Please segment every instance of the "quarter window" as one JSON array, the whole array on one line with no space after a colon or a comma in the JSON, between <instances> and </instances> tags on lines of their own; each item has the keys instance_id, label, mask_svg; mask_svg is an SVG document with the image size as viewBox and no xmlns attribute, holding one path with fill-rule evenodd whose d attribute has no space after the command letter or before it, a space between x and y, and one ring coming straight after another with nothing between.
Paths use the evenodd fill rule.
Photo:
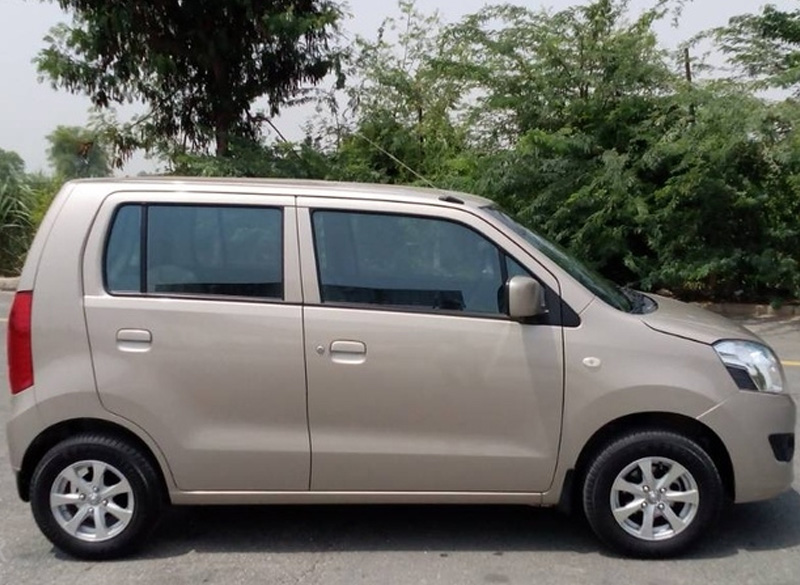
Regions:
<instances>
[{"instance_id":1,"label":"quarter window","mask_svg":"<svg viewBox=\"0 0 800 585\"><path fill-rule=\"evenodd\" d=\"M107 244L105 260L105 275L107 288L112 292L123 293L133 293L141 291L141 222L142 214L140 205L126 205L117 210Z\"/></svg>"},{"instance_id":2,"label":"quarter window","mask_svg":"<svg viewBox=\"0 0 800 585\"><path fill-rule=\"evenodd\" d=\"M504 258L496 246L472 229L451 221L412 216L331 211L317 211L312 214L322 302L327 303L351 303L485 314L500 314L505 280Z\"/></svg>"},{"instance_id":3,"label":"quarter window","mask_svg":"<svg viewBox=\"0 0 800 585\"><path fill-rule=\"evenodd\" d=\"M282 212L272 208L220 206L146 205L128 205L118 211L111 231L105 259L106 285L111 292L168 295L232 296L277 299L283 298L282 233ZM140 259L146 256L146 270L142 271Z\"/></svg>"}]
</instances>

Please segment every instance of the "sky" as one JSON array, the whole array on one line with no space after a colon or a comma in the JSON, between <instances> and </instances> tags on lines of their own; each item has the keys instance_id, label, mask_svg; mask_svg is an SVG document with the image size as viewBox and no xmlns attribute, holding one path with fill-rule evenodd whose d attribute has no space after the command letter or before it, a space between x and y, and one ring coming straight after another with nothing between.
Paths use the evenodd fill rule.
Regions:
<instances>
[{"instance_id":1,"label":"sky","mask_svg":"<svg viewBox=\"0 0 800 585\"><path fill-rule=\"evenodd\" d=\"M56 4L34 0L0 0L0 145L0 149L15 151L23 157L29 171L48 170L46 155L46 136L58 125L84 126L88 120L89 101L86 97L52 89L47 82L40 83L32 60L45 45L43 38L52 26L70 19ZM725 24L730 17L739 14L758 11L765 2L757 0L693 0L686 6L678 28L663 22L658 31L662 44L673 48L682 41L705 29ZM373 38L384 17L398 13L395 0L349 0L349 11L353 14L344 25L349 36L359 35ZM438 10L445 22L454 22L492 2L484 0L417 0L418 8L426 14ZM291 139L301 139L306 113L288 111L277 122L278 128ZM572 0L511 0L511 3L534 8L550 8L558 10L583 2ZM125 174L154 170L153 163L137 157L123 169ZM796 0L771 0L771 4L783 9L797 8ZM654 0L631 0L632 10L639 11L651 5Z\"/></svg>"}]
</instances>

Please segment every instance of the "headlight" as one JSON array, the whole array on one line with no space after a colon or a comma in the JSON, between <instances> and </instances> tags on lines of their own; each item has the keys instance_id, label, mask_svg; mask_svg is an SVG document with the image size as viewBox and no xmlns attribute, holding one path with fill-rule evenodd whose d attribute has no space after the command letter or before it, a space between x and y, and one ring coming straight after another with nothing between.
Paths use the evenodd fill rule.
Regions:
<instances>
[{"instance_id":1,"label":"headlight","mask_svg":"<svg viewBox=\"0 0 800 585\"><path fill-rule=\"evenodd\" d=\"M783 373L781 365L774 353L767 347L759 343L748 341L737 340L733 341L722 341L714 344L714 349L734 379L740 389L776 393L783 392L784 382Z\"/></svg>"}]
</instances>

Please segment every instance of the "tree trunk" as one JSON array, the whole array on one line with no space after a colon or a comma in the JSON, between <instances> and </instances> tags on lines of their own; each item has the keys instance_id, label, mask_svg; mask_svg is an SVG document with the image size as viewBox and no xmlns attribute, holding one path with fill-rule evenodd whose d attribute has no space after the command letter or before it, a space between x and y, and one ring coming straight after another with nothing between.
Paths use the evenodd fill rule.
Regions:
<instances>
[{"instance_id":1,"label":"tree trunk","mask_svg":"<svg viewBox=\"0 0 800 585\"><path fill-rule=\"evenodd\" d=\"M422 105L419 102L417 105L417 113L418 123L417 128L419 151L420 156L422 161L424 160L425 152L423 129L424 114Z\"/></svg>"},{"instance_id":2,"label":"tree trunk","mask_svg":"<svg viewBox=\"0 0 800 585\"><path fill-rule=\"evenodd\" d=\"M213 115L216 146L216 157L227 157L229 150L229 142L231 125L230 120L230 112L226 111L225 104L227 100L223 97L228 89L226 67L224 60L220 58L216 58L212 63L214 77L213 88L215 102Z\"/></svg>"},{"instance_id":3,"label":"tree trunk","mask_svg":"<svg viewBox=\"0 0 800 585\"><path fill-rule=\"evenodd\" d=\"M215 129L216 151L216 157L223 157L227 156L229 148L229 130L226 124L222 122L218 122Z\"/></svg>"}]
</instances>

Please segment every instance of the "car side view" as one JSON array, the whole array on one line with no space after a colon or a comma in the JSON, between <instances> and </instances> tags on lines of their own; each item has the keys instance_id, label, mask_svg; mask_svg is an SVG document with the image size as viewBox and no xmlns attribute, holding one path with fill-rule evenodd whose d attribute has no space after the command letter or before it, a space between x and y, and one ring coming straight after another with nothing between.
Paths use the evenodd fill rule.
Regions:
<instances>
[{"instance_id":1,"label":"car side view","mask_svg":"<svg viewBox=\"0 0 800 585\"><path fill-rule=\"evenodd\" d=\"M775 353L749 330L694 306L614 286L483 198L458 193L403 187L286 180L191 179L171 178L79 180L66 185L52 204L30 250L9 317L8 355L12 410L6 433L20 497L29 502L38 527L55 546L78 558L119 558L145 543L165 505L449 503L560 506L584 513L598 538L619 553L641 558L678 555L705 534L732 503L769 499L791 488L796 409Z\"/></svg>"}]
</instances>

